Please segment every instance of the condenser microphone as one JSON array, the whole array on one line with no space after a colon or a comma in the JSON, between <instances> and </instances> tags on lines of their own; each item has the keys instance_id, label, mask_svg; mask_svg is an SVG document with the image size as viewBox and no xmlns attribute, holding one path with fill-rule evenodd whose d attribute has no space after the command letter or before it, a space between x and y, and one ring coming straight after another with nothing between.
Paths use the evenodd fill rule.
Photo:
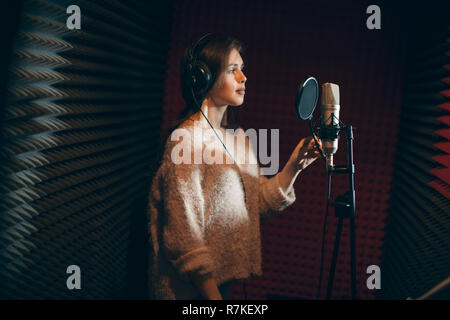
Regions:
<instances>
[{"instance_id":1,"label":"condenser microphone","mask_svg":"<svg viewBox=\"0 0 450 320\"><path fill-rule=\"evenodd\" d=\"M327 166L329 169L333 167L333 156L336 152L338 148L339 130L340 130L339 121L340 102L339 97L339 86L335 84L326 82L322 84L321 108L320 133L320 137L324 153L326 157Z\"/></svg>"}]
</instances>

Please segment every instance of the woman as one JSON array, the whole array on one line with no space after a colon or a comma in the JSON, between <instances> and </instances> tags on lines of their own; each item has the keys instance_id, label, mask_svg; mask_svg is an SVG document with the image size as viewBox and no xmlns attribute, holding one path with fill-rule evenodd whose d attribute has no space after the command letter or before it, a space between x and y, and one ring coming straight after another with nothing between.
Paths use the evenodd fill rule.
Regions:
<instances>
[{"instance_id":1,"label":"woman","mask_svg":"<svg viewBox=\"0 0 450 320\"><path fill-rule=\"evenodd\" d=\"M269 179L262 175L249 141L241 129L236 131L231 136L224 130L232 127L229 112L230 108L236 108L244 103L246 77L243 71L242 46L237 40L230 38L216 38L200 42L186 50L181 65L182 90L187 106L179 125L172 128L170 138L166 142L160 165L154 177L150 194L150 213L151 269L150 283L153 299L222 299L233 280L262 275L261 263L260 219L272 216L283 210L296 200L293 185L299 173L319 157L312 138L304 138L299 142L282 171ZM198 80L192 83L188 69L192 67L193 60L206 64L211 74L211 82L202 88L195 87ZM223 157L223 162L191 161L199 149L204 157L206 149L216 156ZM214 134L195 139L197 133L212 129ZM189 144L192 148L179 149L181 142ZM174 161L182 152L185 162ZM196 105L196 100L202 103L200 110ZM236 143L238 151L232 146Z\"/></svg>"}]
</instances>

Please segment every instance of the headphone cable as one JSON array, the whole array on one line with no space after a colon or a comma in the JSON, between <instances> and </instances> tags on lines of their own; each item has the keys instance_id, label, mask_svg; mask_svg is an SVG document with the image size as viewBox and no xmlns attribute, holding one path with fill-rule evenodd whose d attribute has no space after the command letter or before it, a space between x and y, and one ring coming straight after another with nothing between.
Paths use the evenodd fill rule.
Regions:
<instances>
[{"instance_id":1,"label":"headphone cable","mask_svg":"<svg viewBox=\"0 0 450 320\"><path fill-rule=\"evenodd\" d=\"M214 128L206 116L203 112L194 94L193 88L191 88L192 96L195 102L195 103L206 120L210 126L213 130L215 134L233 161L236 163L236 162L234 159L234 158L228 150L222 140L219 136Z\"/></svg>"}]
</instances>

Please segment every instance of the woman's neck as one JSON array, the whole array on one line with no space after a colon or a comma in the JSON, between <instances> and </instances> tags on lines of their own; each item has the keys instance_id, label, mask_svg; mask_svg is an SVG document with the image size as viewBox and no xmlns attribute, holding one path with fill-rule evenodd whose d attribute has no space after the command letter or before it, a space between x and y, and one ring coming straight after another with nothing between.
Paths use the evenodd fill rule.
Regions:
<instances>
[{"instance_id":1,"label":"woman's neck","mask_svg":"<svg viewBox=\"0 0 450 320\"><path fill-rule=\"evenodd\" d=\"M201 109L202 110L204 115L206 116L213 128L218 129L222 128L222 121L228 106L227 105L223 106L215 106L209 99L205 99L202 104ZM206 120L201 113L202 112L198 112L200 117L203 118L207 125L209 126L209 125Z\"/></svg>"}]
</instances>

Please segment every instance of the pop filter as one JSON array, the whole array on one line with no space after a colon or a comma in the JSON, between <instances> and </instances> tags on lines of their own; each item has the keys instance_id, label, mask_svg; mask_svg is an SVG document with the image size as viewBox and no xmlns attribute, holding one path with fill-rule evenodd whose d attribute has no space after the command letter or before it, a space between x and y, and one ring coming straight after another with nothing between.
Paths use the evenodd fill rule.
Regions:
<instances>
[{"instance_id":1,"label":"pop filter","mask_svg":"<svg viewBox=\"0 0 450 320\"><path fill-rule=\"evenodd\" d=\"M309 77L301 84L296 95L295 102L295 110L297 117L303 120L308 120L309 126L316 145L320 153L323 160L326 161L326 158L321 147L319 146L318 137L314 131L314 127L312 123L312 116L318 100L318 84L317 80L313 77Z\"/></svg>"},{"instance_id":2,"label":"pop filter","mask_svg":"<svg viewBox=\"0 0 450 320\"><path fill-rule=\"evenodd\" d=\"M295 100L295 111L298 117L303 120L311 120L313 112L316 106L318 98L318 85L317 80L313 77L309 77L301 84L298 90Z\"/></svg>"}]
</instances>

